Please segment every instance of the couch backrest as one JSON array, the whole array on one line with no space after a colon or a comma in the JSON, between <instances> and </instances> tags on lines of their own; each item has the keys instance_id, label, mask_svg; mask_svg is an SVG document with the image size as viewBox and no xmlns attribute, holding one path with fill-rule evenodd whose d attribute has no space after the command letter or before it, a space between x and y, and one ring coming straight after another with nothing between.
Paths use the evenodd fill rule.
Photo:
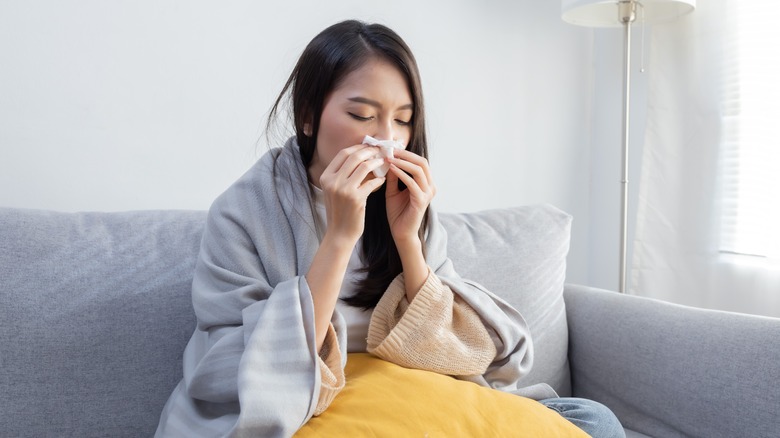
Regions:
<instances>
[{"instance_id":1,"label":"couch backrest","mask_svg":"<svg viewBox=\"0 0 780 438\"><path fill-rule=\"evenodd\" d=\"M534 345L534 363L532 371L520 381L528 385L543 382L550 384L561 396L569 396L571 392L568 358L568 331L563 293L572 217L551 205L533 205L471 213L442 215L440 219L448 231L448 253L458 273L463 277L477 282L506 300L523 315L530 328Z\"/></svg>"},{"instance_id":2,"label":"couch backrest","mask_svg":"<svg viewBox=\"0 0 780 438\"><path fill-rule=\"evenodd\" d=\"M0 414L0 436L61 437L152 436L164 402L181 377L181 355L195 324L190 298L190 285L206 212L182 211L143 211L119 213L64 213L0 208ZM564 395L569 392L565 315L562 293L571 217L551 206L534 206L467 214L440 216L450 235L450 254L461 275L478 281L509 301L524 314L536 339L536 363L526 383L546 381Z\"/></svg>"},{"instance_id":3,"label":"couch backrest","mask_svg":"<svg viewBox=\"0 0 780 438\"><path fill-rule=\"evenodd\" d=\"M70 214L23 210L0 210L0 371L0 436L27 437L152 436L163 405L174 385L181 377L181 352L195 325L189 289L206 213L174 211Z\"/></svg>"}]
</instances>

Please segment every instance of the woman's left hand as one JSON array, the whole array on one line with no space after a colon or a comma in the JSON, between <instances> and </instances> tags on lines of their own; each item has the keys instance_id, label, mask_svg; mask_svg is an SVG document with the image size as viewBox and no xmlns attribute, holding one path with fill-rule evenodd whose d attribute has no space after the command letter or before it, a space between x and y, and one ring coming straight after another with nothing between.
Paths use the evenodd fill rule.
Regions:
<instances>
[{"instance_id":1,"label":"woman's left hand","mask_svg":"<svg viewBox=\"0 0 780 438\"><path fill-rule=\"evenodd\" d=\"M405 150L394 150L394 158L389 159L390 169L387 175L386 185L386 206L389 226L396 245L400 249L409 245L420 245L419 230L427 208L436 192L431 176L429 164L426 159L412 152ZM398 187L399 180L407 186L406 190L401 191Z\"/></svg>"}]
</instances>

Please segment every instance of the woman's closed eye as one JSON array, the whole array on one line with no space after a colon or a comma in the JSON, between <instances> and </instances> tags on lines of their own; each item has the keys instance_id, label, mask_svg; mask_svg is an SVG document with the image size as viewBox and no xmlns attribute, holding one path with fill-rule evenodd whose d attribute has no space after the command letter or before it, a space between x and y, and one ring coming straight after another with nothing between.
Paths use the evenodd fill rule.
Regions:
<instances>
[{"instance_id":1,"label":"woman's closed eye","mask_svg":"<svg viewBox=\"0 0 780 438\"><path fill-rule=\"evenodd\" d=\"M356 120L363 122L371 121L375 119L375 117L373 116L362 116L358 114L350 112L348 112L349 115ZM409 120L398 119L394 119L395 123L402 126L409 126L412 122Z\"/></svg>"},{"instance_id":2,"label":"woman's closed eye","mask_svg":"<svg viewBox=\"0 0 780 438\"><path fill-rule=\"evenodd\" d=\"M351 112L347 113L353 118L359 121L370 121L374 119L374 117L372 116L365 117Z\"/></svg>"}]
</instances>

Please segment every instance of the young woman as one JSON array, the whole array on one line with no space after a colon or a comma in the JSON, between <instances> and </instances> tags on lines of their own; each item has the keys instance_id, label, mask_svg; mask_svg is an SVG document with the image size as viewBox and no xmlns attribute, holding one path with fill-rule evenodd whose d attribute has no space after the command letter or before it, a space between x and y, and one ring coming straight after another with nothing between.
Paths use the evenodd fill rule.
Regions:
<instances>
[{"instance_id":1,"label":"young woman","mask_svg":"<svg viewBox=\"0 0 780 438\"><path fill-rule=\"evenodd\" d=\"M424 109L418 68L409 48L397 34L381 25L347 21L326 28L308 44L270 113L269 126L289 95L296 136L270 152L212 204L193 281L193 302L198 324L184 354L184 376L163 410L156 436L290 436L311 417L323 413L345 384L344 369L347 352L368 352L400 365L447 374L542 401L594 436L624 436L618 420L605 406L582 399L559 399L548 385L518 388L517 380L530 370L529 331L520 314L495 295L460 279L446 255L446 235L429 206L436 191L428 161ZM378 148L364 143L366 136L403 145L389 158L381 158Z\"/></svg>"}]
</instances>

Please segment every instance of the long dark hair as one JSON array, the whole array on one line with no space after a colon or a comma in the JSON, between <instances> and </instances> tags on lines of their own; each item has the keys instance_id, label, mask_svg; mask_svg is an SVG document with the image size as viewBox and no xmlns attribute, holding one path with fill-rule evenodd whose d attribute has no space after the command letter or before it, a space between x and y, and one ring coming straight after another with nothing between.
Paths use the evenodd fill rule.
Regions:
<instances>
[{"instance_id":1,"label":"long dark hair","mask_svg":"<svg viewBox=\"0 0 780 438\"><path fill-rule=\"evenodd\" d=\"M379 57L395 65L406 77L413 104L413 113L411 121L411 136L406 149L428 159L423 98L419 73L415 59L409 47L394 31L380 24L369 24L354 20L348 20L330 26L315 37L306 47L271 110L267 124L267 130L275 118L281 105L289 93L292 103L293 119L296 137L304 166L309 168L316 146L316 141L325 100L329 94L350 73L358 69L371 59ZM364 232L362 242L362 257L367 275L357 283L357 294L343 299L347 304L366 309L374 308L393 279L402 272L400 256L391 234L387 217L385 199L385 186L368 196L366 208ZM419 232L422 241L427 229L428 217L427 211Z\"/></svg>"}]
</instances>

